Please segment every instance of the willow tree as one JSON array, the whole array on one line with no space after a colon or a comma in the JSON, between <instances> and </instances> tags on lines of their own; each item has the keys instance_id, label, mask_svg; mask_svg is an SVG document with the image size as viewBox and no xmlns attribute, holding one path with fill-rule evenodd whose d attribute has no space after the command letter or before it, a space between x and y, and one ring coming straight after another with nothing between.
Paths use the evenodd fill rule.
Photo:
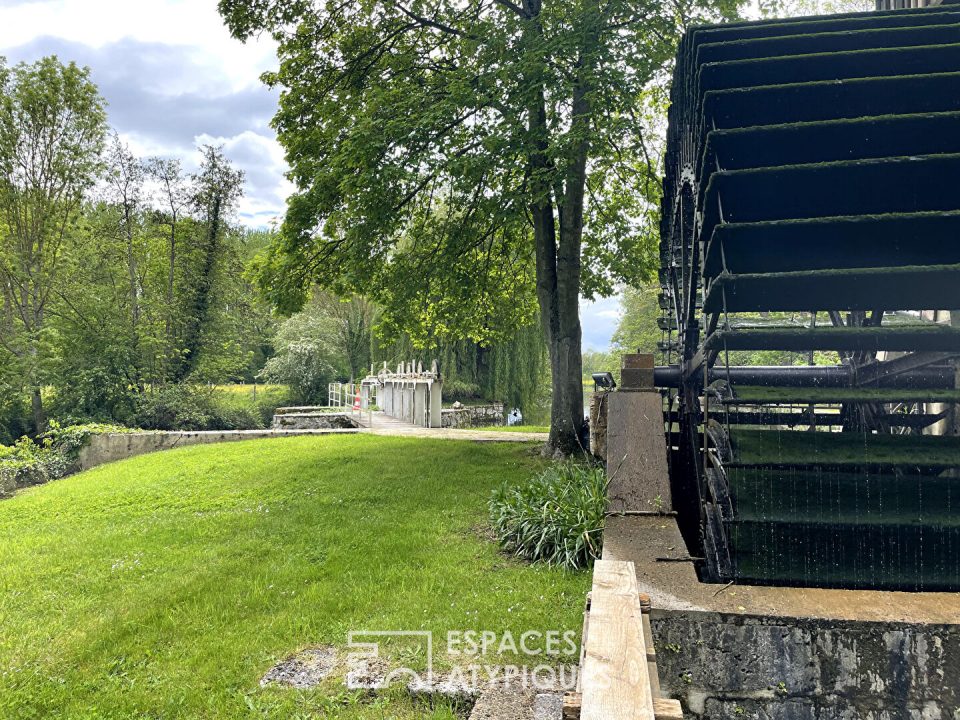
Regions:
<instances>
[{"instance_id":1,"label":"willow tree","mask_svg":"<svg viewBox=\"0 0 960 720\"><path fill-rule=\"evenodd\" d=\"M442 238L422 249L428 268L438 274L464 257L478 256L464 282L475 305L502 300L502 291L481 285L493 265L527 259L550 358L552 381L551 448L558 453L574 453L583 441L579 297L612 291L613 283L645 270L634 232L649 200L636 183L643 162L643 124L636 111L638 100L672 57L680 26L693 17L734 11L737 0L662 3L657 0L401 0L371 0L359 4L330 0L221 0L219 8L234 35L242 40L266 31L279 43L280 69L264 78L282 91L275 125L298 189L290 201L277 250L264 269L264 284L287 301L310 282L377 296L397 245L425 223ZM449 327L463 315L462 304L438 302L429 308L436 327ZM444 281L422 272L407 274L403 283L419 285ZM495 322L508 324L511 312L500 313ZM453 310L453 321L443 316L445 306Z\"/></svg>"}]
</instances>

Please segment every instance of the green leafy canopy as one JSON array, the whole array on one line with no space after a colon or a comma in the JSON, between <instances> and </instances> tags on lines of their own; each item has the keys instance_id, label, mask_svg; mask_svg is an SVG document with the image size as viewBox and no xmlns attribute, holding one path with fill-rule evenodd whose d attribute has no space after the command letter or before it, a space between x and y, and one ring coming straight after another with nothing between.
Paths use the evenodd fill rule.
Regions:
<instances>
[{"instance_id":1,"label":"green leafy canopy","mask_svg":"<svg viewBox=\"0 0 960 720\"><path fill-rule=\"evenodd\" d=\"M546 192L559 199L584 142L589 145L583 223L582 295L609 294L618 281L637 281L650 272L655 236L641 229L654 227L659 190L656 152L659 131L643 108L664 98L654 91L674 53L676 39L686 22L736 14L737 0L685 2L560 0L548 3L493 0L463 3L429 1L295 2L267 0L221 0L219 7L233 33L243 39L265 30L279 43L280 69L263 77L283 92L274 125L285 148L295 186L278 242L260 264L260 282L280 307L295 308L304 301L306 288L315 281L341 294L366 293L385 306L384 322L402 323L417 340L458 330L479 341L532 320L536 312L533 234L529 213ZM590 122L572 123L576 89L589 88ZM528 117L543 101L547 124L538 130ZM541 168L529 160L540 153L546 161Z\"/></svg>"}]
</instances>

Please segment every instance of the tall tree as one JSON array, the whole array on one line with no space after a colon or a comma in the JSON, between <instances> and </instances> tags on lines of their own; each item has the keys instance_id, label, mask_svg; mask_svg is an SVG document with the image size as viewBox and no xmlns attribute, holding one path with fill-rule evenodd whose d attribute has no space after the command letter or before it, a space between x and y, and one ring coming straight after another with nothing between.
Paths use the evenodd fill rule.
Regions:
<instances>
[{"instance_id":1,"label":"tall tree","mask_svg":"<svg viewBox=\"0 0 960 720\"><path fill-rule=\"evenodd\" d=\"M156 199L161 209L161 216L169 228L167 254L165 332L166 348L166 366L170 366L176 356L176 316L175 289L177 262L177 236L178 224L189 203L189 193L180 160L176 158L153 157L147 161L147 174L158 184L158 189Z\"/></svg>"},{"instance_id":2,"label":"tall tree","mask_svg":"<svg viewBox=\"0 0 960 720\"><path fill-rule=\"evenodd\" d=\"M181 382L196 368L203 337L209 318L218 262L222 254L224 236L229 231L228 222L231 214L242 193L243 173L232 166L220 147L204 146L201 150L204 156L200 169L192 178L194 188L191 202L202 228L202 235L198 243L199 263L193 278L192 296L187 308L184 329L181 358L173 379Z\"/></svg>"},{"instance_id":3,"label":"tall tree","mask_svg":"<svg viewBox=\"0 0 960 720\"><path fill-rule=\"evenodd\" d=\"M143 386L139 365L140 335L140 323L142 284L139 267L138 249L136 245L141 218L145 172L143 164L120 138L115 131L110 140L107 155L107 200L116 209L118 219L117 228L118 234L124 245L128 285L130 323L129 336L131 356L135 360L134 371L134 381L137 386Z\"/></svg>"},{"instance_id":4,"label":"tall tree","mask_svg":"<svg viewBox=\"0 0 960 720\"><path fill-rule=\"evenodd\" d=\"M30 64L21 63L10 69L0 60L0 224L5 237L0 252L0 275L3 279L8 313L0 329L0 340L21 363L29 390L35 431L43 430L45 418L41 393L40 350L50 298L58 277L67 231L99 169L106 128L104 104L86 68L62 64L54 55Z\"/></svg>"},{"instance_id":5,"label":"tall tree","mask_svg":"<svg viewBox=\"0 0 960 720\"><path fill-rule=\"evenodd\" d=\"M485 258L478 270L516 255L510 251L522 242L535 269L535 290L553 374L550 449L561 455L577 451L584 444L579 296L610 292L619 274L643 272L646 255L633 236L648 204L633 172L642 163L643 124L635 112L638 98L672 57L680 27L691 18L734 14L739 0L663 3L652 0L478 0L465 3L424 0L378 0L357 4L303 0L221 0L219 7L234 35L244 39L265 30L278 41L281 69L266 76L268 83L284 88L275 122L298 188L289 205L276 255L265 269L265 285L298 298L311 281L335 288L339 293L368 292L397 245L424 221L441 228L446 240L426 251L453 261L476 252ZM456 209L467 222L448 223L435 210Z\"/></svg>"},{"instance_id":6,"label":"tall tree","mask_svg":"<svg viewBox=\"0 0 960 720\"><path fill-rule=\"evenodd\" d=\"M332 320L335 334L335 345L344 358L352 380L359 382L370 370L371 358L371 334L377 315L377 309L373 303L360 295L345 299L338 298L329 294L319 293L317 300L325 306L327 313Z\"/></svg>"}]
</instances>

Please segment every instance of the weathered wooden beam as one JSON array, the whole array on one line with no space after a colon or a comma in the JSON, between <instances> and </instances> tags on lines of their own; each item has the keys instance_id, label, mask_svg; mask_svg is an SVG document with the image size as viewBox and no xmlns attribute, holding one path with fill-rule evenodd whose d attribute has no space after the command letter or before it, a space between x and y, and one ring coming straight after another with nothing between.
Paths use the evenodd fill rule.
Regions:
<instances>
[{"instance_id":1,"label":"weathered wooden beam","mask_svg":"<svg viewBox=\"0 0 960 720\"><path fill-rule=\"evenodd\" d=\"M654 698L653 703L653 711L655 720L683 720L682 706L678 700L665 698ZM563 708L563 720L581 720L582 697L580 693L568 693L564 695Z\"/></svg>"},{"instance_id":2,"label":"weathered wooden beam","mask_svg":"<svg viewBox=\"0 0 960 720\"><path fill-rule=\"evenodd\" d=\"M634 564L629 562L599 560L595 563L591 596L590 624L582 669L582 701L580 717L584 720L608 720L615 718L626 720L650 720L654 718L653 697L648 670L641 609Z\"/></svg>"},{"instance_id":3,"label":"weathered wooden beam","mask_svg":"<svg viewBox=\"0 0 960 720\"><path fill-rule=\"evenodd\" d=\"M646 649L647 665L652 694L655 700L660 697L661 692L659 680L659 673L657 665L656 656L650 619L651 603L649 595L645 593L640 593L639 598L642 616L642 628Z\"/></svg>"}]
</instances>

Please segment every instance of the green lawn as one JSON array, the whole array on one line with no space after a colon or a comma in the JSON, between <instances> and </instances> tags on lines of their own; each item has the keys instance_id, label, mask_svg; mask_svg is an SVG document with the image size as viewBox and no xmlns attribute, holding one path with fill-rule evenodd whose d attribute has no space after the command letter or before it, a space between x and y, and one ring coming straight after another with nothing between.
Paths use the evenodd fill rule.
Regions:
<instances>
[{"instance_id":1,"label":"green lawn","mask_svg":"<svg viewBox=\"0 0 960 720\"><path fill-rule=\"evenodd\" d=\"M0 507L0 718L376 718L453 717L449 710L414 705L400 691L380 700L340 692L335 685L312 691L259 687L258 680L275 661L304 646L325 643L344 646L348 630L506 630L578 630L590 574L527 566L506 558L485 538L486 502L495 484L529 476L541 463L529 446L362 436L287 438L184 448L127 460L19 493Z\"/></svg>"},{"instance_id":2,"label":"green lawn","mask_svg":"<svg viewBox=\"0 0 960 720\"><path fill-rule=\"evenodd\" d=\"M531 433L550 433L550 427L538 425L514 425L510 426L487 426L471 428L466 429L481 431L506 432Z\"/></svg>"}]
</instances>

